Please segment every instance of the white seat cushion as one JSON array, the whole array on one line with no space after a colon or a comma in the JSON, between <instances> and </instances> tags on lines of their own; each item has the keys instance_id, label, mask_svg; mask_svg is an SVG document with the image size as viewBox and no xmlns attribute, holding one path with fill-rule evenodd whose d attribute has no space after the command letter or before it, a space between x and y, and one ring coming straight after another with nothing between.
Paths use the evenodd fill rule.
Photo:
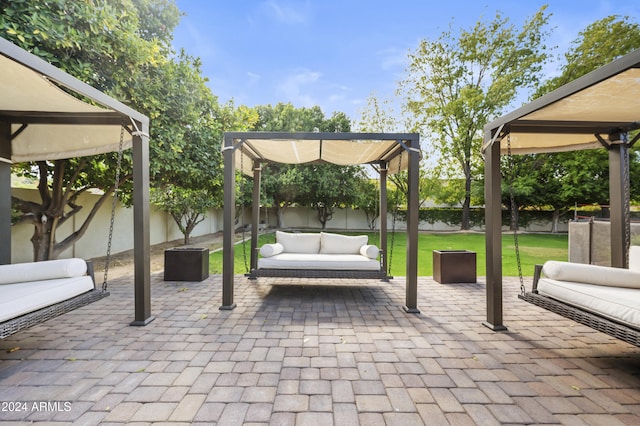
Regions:
<instances>
[{"instance_id":1,"label":"white seat cushion","mask_svg":"<svg viewBox=\"0 0 640 426\"><path fill-rule=\"evenodd\" d=\"M538 283L538 293L578 307L590 312L598 314L608 318L613 319L636 328L640 327L640 289L623 288L588 284L555 280L547 278L541 278Z\"/></svg>"},{"instance_id":2,"label":"white seat cushion","mask_svg":"<svg viewBox=\"0 0 640 426\"><path fill-rule=\"evenodd\" d=\"M57 303L94 289L94 284L90 276L85 275L78 277L66 278L46 280L0 285L0 321L4 321Z\"/></svg>"},{"instance_id":3,"label":"white seat cushion","mask_svg":"<svg viewBox=\"0 0 640 426\"><path fill-rule=\"evenodd\" d=\"M258 260L258 268L271 269L297 269L312 270L316 269L325 270L380 270L380 263L376 260L357 254L312 254L290 253L284 252L268 258L262 258Z\"/></svg>"}]
</instances>

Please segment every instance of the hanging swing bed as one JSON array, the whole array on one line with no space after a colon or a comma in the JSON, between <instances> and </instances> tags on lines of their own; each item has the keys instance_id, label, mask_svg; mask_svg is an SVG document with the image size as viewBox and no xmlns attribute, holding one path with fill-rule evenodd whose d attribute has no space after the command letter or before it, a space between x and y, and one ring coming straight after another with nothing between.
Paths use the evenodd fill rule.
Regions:
<instances>
[{"instance_id":1,"label":"hanging swing bed","mask_svg":"<svg viewBox=\"0 0 640 426\"><path fill-rule=\"evenodd\" d=\"M0 242L0 266L7 268L1 286L12 285L8 277L11 272L18 282L25 273L20 264L12 264L11 233L11 163L54 160L118 152L118 172L123 149L133 148L134 250L135 285L135 318L132 325L144 325L152 319L150 312L149 219L148 188L148 118L0 37L0 92L4 94L0 100ZM96 287L91 263L80 259L62 259L53 261L26 264L26 268L41 271L33 276L43 281L52 278L83 280L90 289L79 294L48 289L51 298L46 297L46 292L33 294L33 298L41 298L41 307L17 316L1 315L4 319L0 324L0 338L108 296L107 284L108 262L105 268L105 278L101 287ZM107 260L110 254L110 244L113 231L112 219L107 245ZM119 176L116 176L116 193Z\"/></svg>"},{"instance_id":2,"label":"hanging swing bed","mask_svg":"<svg viewBox=\"0 0 640 426\"><path fill-rule=\"evenodd\" d=\"M611 267L617 269L622 280L616 285L608 283L613 292L638 285L637 272L629 271L630 231L630 201L629 150L640 137L632 132L640 128L640 49L580 78L486 125L482 151L485 159L486 245L486 267L487 319L484 325L495 331L507 330L503 322L502 299L502 271L501 258L502 209L500 155L572 151L586 149L607 149L609 153L610 219L610 237ZM533 272L534 284L531 291L527 291L520 271L520 299L640 347L640 325L621 321L600 308L587 306L575 296L563 297L543 293L538 286L543 281L567 282L593 290L606 290L606 285L592 282L596 274L611 278L615 270L593 265L583 265L566 262L548 263L544 268L537 266ZM640 289L634 290L634 303L640 307ZM517 233L514 233L516 252L518 258Z\"/></svg>"},{"instance_id":3,"label":"hanging swing bed","mask_svg":"<svg viewBox=\"0 0 640 426\"><path fill-rule=\"evenodd\" d=\"M235 132L225 134L223 145L225 179L224 184L223 301L221 309L233 309L234 265L234 243L233 236L235 213L235 169L253 178L252 212L251 217L251 258L248 276L252 279L260 277L341 278L388 279L387 222L386 180L388 174L407 170L409 183L408 188L406 283L406 311L417 313L417 262L419 161L421 157L418 134L333 133ZM370 247L364 241L354 253L344 254L339 249L356 244L355 237L324 233L291 234L277 231L278 242L260 249L266 255L265 249L277 251L295 247L290 255L285 257L285 266L276 265L282 258L273 261L269 259L259 261L258 232L261 164L271 162L294 164L325 162L345 166L350 165L371 164L376 166L380 176L380 261L378 265L373 253L368 259L364 252ZM327 250L321 250L323 240L327 245Z\"/></svg>"}]
</instances>

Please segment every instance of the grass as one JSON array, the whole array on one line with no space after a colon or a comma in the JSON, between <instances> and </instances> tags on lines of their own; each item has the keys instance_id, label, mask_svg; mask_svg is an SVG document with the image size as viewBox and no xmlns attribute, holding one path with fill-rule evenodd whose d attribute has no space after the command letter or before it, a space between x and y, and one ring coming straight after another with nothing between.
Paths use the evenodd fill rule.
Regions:
<instances>
[{"instance_id":1,"label":"grass","mask_svg":"<svg viewBox=\"0 0 640 426\"><path fill-rule=\"evenodd\" d=\"M477 260L477 274L485 277L485 235L480 233L421 233L419 237L418 250L418 276L433 276L432 254L433 250L468 250L476 252ZM534 265L549 260L568 260L568 238L566 234L518 234L519 248L523 276L529 276L533 274ZM388 239L389 246L393 238L394 244L391 256L392 265L391 270L391 275L398 276L405 276L406 238L405 233L397 232L394 238L389 234ZM502 238L503 276L518 276L514 239L512 234L504 234ZM250 259L250 240L245 241L246 253L243 249L243 242L235 246L235 274L242 274L246 272L244 259L246 254L246 262L248 266ZM211 252L209 266L211 274L222 274L222 251ZM260 235L258 246L275 241L274 233ZM375 244L378 240L378 235L371 233L368 240Z\"/></svg>"}]
</instances>

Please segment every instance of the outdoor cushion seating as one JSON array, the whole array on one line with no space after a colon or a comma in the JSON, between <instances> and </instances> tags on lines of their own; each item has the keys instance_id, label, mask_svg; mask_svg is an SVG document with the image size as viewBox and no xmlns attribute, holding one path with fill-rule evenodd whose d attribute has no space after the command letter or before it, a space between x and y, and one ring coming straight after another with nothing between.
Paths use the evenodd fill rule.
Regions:
<instances>
[{"instance_id":1,"label":"outdoor cushion seating","mask_svg":"<svg viewBox=\"0 0 640 426\"><path fill-rule=\"evenodd\" d=\"M307 270L345 270L380 271L380 263L377 259L379 254L379 249L374 245L369 245L367 235L349 236L323 232L319 233L291 233L276 231L276 243L263 245L260 249L261 257L258 261L258 269Z\"/></svg>"},{"instance_id":2,"label":"outdoor cushion seating","mask_svg":"<svg viewBox=\"0 0 640 426\"><path fill-rule=\"evenodd\" d=\"M640 246L631 246L629 260L629 269L566 262L548 261L542 267L542 276L537 283L537 293L572 305L593 313L635 328L640 328Z\"/></svg>"},{"instance_id":3,"label":"outdoor cushion seating","mask_svg":"<svg viewBox=\"0 0 640 426\"><path fill-rule=\"evenodd\" d=\"M548 261L543 265L536 265L533 282L533 288L531 292L522 291L518 298L619 339L640 347L640 246L631 246L629 252L629 269L615 268L603 266L565 262Z\"/></svg>"},{"instance_id":4,"label":"outdoor cushion seating","mask_svg":"<svg viewBox=\"0 0 640 426\"><path fill-rule=\"evenodd\" d=\"M0 265L0 323L73 298L79 295L95 289L95 285L91 269L83 259L73 258L47 261Z\"/></svg>"}]
</instances>

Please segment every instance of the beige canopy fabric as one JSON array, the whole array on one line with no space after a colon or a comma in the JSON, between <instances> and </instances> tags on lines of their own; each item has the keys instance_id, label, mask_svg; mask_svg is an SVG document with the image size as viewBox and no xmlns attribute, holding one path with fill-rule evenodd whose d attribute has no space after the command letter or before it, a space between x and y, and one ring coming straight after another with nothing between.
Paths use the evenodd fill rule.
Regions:
<instances>
[{"instance_id":1,"label":"beige canopy fabric","mask_svg":"<svg viewBox=\"0 0 640 426\"><path fill-rule=\"evenodd\" d=\"M118 150L120 137L120 127L112 125L121 122L128 126L132 126L132 121L110 109L95 106L72 96L57 86L52 78L34 70L6 55L5 50L14 51L17 47L0 38L1 55L0 59L0 121L11 122L11 149L0 149L0 160L12 162L19 162L60 159L99 154ZM125 132L124 149L132 146L132 138L129 132Z\"/></svg>"},{"instance_id":2,"label":"beige canopy fabric","mask_svg":"<svg viewBox=\"0 0 640 426\"><path fill-rule=\"evenodd\" d=\"M485 137L484 152L490 144L499 140L503 154L507 151L507 145L510 144L512 153L517 154L569 151L602 147L596 135L606 139L609 134L630 131L640 127L640 49L572 82L485 126L485 132L491 134L491 138Z\"/></svg>"},{"instance_id":3,"label":"beige canopy fabric","mask_svg":"<svg viewBox=\"0 0 640 426\"><path fill-rule=\"evenodd\" d=\"M237 169L250 176L252 175L253 161L272 162L291 164L301 164L317 162L325 162L344 166L350 165L387 163L389 174L408 169L409 158L403 145L403 141L416 139L416 135L402 134L389 134L359 133L351 134L356 139L344 139L344 134L336 133L271 133L249 132L237 134L236 138L241 144L235 157L235 164Z\"/></svg>"}]
</instances>

